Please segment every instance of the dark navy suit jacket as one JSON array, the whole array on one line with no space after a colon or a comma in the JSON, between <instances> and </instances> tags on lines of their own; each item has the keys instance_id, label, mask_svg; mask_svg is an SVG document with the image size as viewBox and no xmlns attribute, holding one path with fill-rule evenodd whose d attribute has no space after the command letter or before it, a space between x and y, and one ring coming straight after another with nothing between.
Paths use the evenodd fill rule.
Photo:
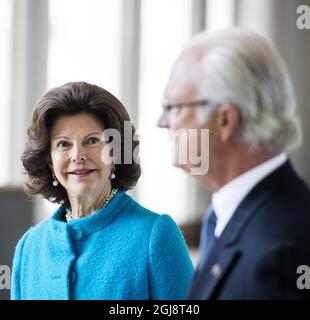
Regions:
<instances>
[{"instance_id":1,"label":"dark navy suit jacket","mask_svg":"<svg viewBox=\"0 0 310 320\"><path fill-rule=\"evenodd\" d=\"M293 169L289 161L288 161L256 185L238 207L221 235L217 240L206 262L200 271L196 271L189 293L188 298L193 299L299 299L310 298L310 290L301 290L297 288L296 281L301 274L297 274L297 266L302 265L310 266L310 191L306 185Z\"/></svg>"}]
</instances>

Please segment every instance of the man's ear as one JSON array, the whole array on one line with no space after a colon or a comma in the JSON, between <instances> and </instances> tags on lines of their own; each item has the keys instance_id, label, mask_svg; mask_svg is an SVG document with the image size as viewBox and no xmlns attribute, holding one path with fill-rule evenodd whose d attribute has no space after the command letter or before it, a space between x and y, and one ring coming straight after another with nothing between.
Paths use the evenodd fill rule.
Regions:
<instances>
[{"instance_id":1,"label":"man's ear","mask_svg":"<svg viewBox=\"0 0 310 320\"><path fill-rule=\"evenodd\" d=\"M223 142L227 142L235 134L237 130L240 125L241 120L239 111L237 109L234 105L230 104L224 104L218 107L218 124L220 131L220 137Z\"/></svg>"}]
</instances>

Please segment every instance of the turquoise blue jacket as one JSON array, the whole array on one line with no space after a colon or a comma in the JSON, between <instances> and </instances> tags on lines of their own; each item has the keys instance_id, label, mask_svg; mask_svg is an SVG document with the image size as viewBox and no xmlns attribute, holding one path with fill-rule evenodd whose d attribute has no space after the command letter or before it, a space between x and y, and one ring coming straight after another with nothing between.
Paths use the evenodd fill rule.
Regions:
<instances>
[{"instance_id":1,"label":"turquoise blue jacket","mask_svg":"<svg viewBox=\"0 0 310 320\"><path fill-rule=\"evenodd\" d=\"M109 204L90 216L81 219L73 220L67 223L64 217L64 208L60 207L50 219L45 220L25 233L17 245L13 262L11 299L168 299L185 299L193 272L193 266L184 240L175 222L167 215L160 215L145 209L124 192L118 192L112 199Z\"/></svg>"}]
</instances>

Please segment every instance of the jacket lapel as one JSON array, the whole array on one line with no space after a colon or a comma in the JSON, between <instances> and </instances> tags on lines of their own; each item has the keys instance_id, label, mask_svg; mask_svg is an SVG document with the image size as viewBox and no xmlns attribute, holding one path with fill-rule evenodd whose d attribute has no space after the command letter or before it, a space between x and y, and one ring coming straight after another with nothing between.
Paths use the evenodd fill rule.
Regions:
<instances>
[{"instance_id":1,"label":"jacket lapel","mask_svg":"<svg viewBox=\"0 0 310 320\"><path fill-rule=\"evenodd\" d=\"M272 196L272 192L280 187L284 183L289 183L290 179L296 176L289 162L287 162L258 184L248 195L242 202L236 210L234 214L224 230L220 238L218 238L207 260L202 269L196 271L188 297L190 299L211 299L216 288L223 279L234 266L242 252L238 250L238 241L244 229L250 220L268 200Z\"/></svg>"},{"instance_id":2,"label":"jacket lapel","mask_svg":"<svg viewBox=\"0 0 310 320\"><path fill-rule=\"evenodd\" d=\"M215 245L211 251L208 259L201 269L196 272L189 295L189 299L210 299L216 287L223 278L223 276L227 274L233 266L241 252L238 251L237 243L247 223L260 206L262 204L266 202L268 197L268 193L264 192L254 197L252 191L243 202L239 206L224 230L220 238L217 239Z\"/></svg>"},{"instance_id":3,"label":"jacket lapel","mask_svg":"<svg viewBox=\"0 0 310 320\"><path fill-rule=\"evenodd\" d=\"M193 282L193 285L189 294L189 299L211 299L214 291L223 278L229 271L237 260L240 254L240 252L235 248L228 248L228 249L221 251L220 255L215 258L211 256L208 263L203 267L201 271L196 271L195 278Z\"/></svg>"}]
</instances>

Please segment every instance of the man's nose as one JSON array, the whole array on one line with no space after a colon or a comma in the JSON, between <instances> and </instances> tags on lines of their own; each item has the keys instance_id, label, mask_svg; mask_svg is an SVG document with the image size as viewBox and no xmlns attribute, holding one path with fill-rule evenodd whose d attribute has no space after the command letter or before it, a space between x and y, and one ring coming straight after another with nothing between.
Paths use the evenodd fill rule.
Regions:
<instances>
[{"instance_id":1,"label":"man's nose","mask_svg":"<svg viewBox=\"0 0 310 320\"><path fill-rule=\"evenodd\" d=\"M161 128L168 128L168 120L166 114L163 112L157 122L157 126Z\"/></svg>"},{"instance_id":2,"label":"man's nose","mask_svg":"<svg viewBox=\"0 0 310 320\"><path fill-rule=\"evenodd\" d=\"M73 162L82 162L86 160L87 158L87 154L83 147L81 146L76 146L72 149L72 153L71 157Z\"/></svg>"}]
</instances>

